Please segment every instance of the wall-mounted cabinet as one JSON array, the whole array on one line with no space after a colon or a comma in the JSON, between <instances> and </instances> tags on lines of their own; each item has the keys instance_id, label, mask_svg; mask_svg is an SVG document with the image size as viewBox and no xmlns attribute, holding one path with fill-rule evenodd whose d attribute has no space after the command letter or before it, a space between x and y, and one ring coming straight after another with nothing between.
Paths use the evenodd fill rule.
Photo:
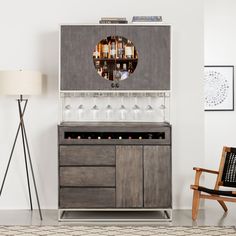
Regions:
<instances>
[{"instance_id":1,"label":"wall-mounted cabinet","mask_svg":"<svg viewBox=\"0 0 236 236\"><path fill-rule=\"evenodd\" d=\"M135 25L128 24L126 25L63 25L61 26L60 87L61 91L88 90L170 90L170 57L171 53L170 38L170 26L166 25ZM121 76L114 76L122 74L128 74L128 78L123 80Z\"/></svg>"}]
</instances>

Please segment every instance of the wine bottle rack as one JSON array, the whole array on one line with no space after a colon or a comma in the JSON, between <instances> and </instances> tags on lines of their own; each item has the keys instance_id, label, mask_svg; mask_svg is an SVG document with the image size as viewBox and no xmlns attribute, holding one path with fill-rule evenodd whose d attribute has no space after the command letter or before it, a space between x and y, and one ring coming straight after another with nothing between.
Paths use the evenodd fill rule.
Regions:
<instances>
[{"instance_id":1,"label":"wine bottle rack","mask_svg":"<svg viewBox=\"0 0 236 236\"><path fill-rule=\"evenodd\" d=\"M110 122L98 123L70 123L66 122L61 124L59 131L59 136L62 144L123 144L169 144L171 135L168 123L155 123L155 128L152 128L154 124L148 123L142 123L142 127L137 123L116 123ZM89 124L89 130L85 125Z\"/></svg>"},{"instance_id":2,"label":"wine bottle rack","mask_svg":"<svg viewBox=\"0 0 236 236\"><path fill-rule=\"evenodd\" d=\"M138 140L145 139L165 139L165 132L131 132L133 133L125 132L75 132L71 131L73 132L65 132L64 134L64 138L67 139L80 139L89 140L91 139L96 140L100 140L104 139L107 140L113 139L118 140L127 139L131 140L132 139L140 139Z\"/></svg>"}]
</instances>

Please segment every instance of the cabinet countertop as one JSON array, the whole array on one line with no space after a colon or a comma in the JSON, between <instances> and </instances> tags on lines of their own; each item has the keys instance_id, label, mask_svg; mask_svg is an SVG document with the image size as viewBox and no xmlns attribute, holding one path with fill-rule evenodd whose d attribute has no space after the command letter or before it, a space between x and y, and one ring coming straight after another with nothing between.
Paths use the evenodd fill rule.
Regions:
<instances>
[{"instance_id":1,"label":"cabinet countertop","mask_svg":"<svg viewBox=\"0 0 236 236\"><path fill-rule=\"evenodd\" d=\"M129 128L142 127L148 128L155 127L171 127L171 124L167 122L62 122L57 126L62 127L78 127L82 126L83 127L87 126L88 127L125 127Z\"/></svg>"}]
</instances>

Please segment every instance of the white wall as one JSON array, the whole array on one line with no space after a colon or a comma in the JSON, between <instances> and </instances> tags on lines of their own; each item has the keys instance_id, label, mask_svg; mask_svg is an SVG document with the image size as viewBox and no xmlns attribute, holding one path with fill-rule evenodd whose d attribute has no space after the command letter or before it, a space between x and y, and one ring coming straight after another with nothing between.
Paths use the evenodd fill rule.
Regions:
<instances>
[{"instance_id":1,"label":"white wall","mask_svg":"<svg viewBox=\"0 0 236 236\"><path fill-rule=\"evenodd\" d=\"M204 27L205 39L205 65L236 65L236 27L235 29L236 16L235 12L236 8L236 1L232 0L227 0L223 1L219 0L205 0L205 23ZM236 127L235 123L236 119L236 111L214 111L210 112L205 112L205 162L207 167L218 170L222 146L236 146L236 140L235 135L236 131ZM210 207L218 205L215 203L210 203L208 200L205 205ZM205 180L209 187L213 180L214 179L210 178Z\"/></svg>"},{"instance_id":2,"label":"white wall","mask_svg":"<svg viewBox=\"0 0 236 236\"><path fill-rule=\"evenodd\" d=\"M58 24L63 23L90 23L97 22L101 16L125 16L130 20L133 15L162 15L165 21L172 24L173 28L172 82L172 106L171 113L173 129L173 202L175 208L190 208L192 194L189 187L193 180L192 165L202 165L204 160L204 121L202 93L203 89L201 80L203 63L203 1L187 0L149 0L143 1L129 0L120 0L115 7L113 2L106 0L102 1L88 0L84 2L74 0L68 1L64 0L40 1L25 0L19 1L7 0L9 1L1 1L0 16L0 69L38 69L48 76L46 93L42 96L30 98L26 119L27 127L39 191L42 208L57 208L57 131L58 101L57 92L58 84L57 80L58 72ZM0 208L29 208L22 150L19 142L13 160L3 194L0 200ZM12 97L0 97L0 178L2 179L18 121L16 103Z\"/></svg>"}]
</instances>

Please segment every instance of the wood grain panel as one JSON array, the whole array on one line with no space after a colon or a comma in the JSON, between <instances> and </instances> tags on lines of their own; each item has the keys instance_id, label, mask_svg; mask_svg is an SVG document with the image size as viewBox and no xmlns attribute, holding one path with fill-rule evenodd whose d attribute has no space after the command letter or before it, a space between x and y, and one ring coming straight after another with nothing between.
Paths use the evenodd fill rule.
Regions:
<instances>
[{"instance_id":1,"label":"wood grain panel","mask_svg":"<svg viewBox=\"0 0 236 236\"><path fill-rule=\"evenodd\" d=\"M60 165L115 165L115 146L109 146L83 145L79 146L79 145L75 146L71 145L72 146L60 146Z\"/></svg>"},{"instance_id":2,"label":"wood grain panel","mask_svg":"<svg viewBox=\"0 0 236 236\"><path fill-rule=\"evenodd\" d=\"M115 187L115 167L60 167L60 186L100 186Z\"/></svg>"},{"instance_id":3,"label":"wood grain panel","mask_svg":"<svg viewBox=\"0 0 236 236\"><path fill-rule=\"evenodd\" d=\"M144 207L149 208L167 208L171 207L171 159L170 146L144 146Z\"/></svg>"},{"instance_id":4,"label":"wood grain panel","mask_svg":"<svg viewBox=\"0 0 236 236\"><path fill-rule=\"evenodd\" d=\"M116 207L121 207L119 208L128 207L132 208L139 207L143 207L143 171L142 164L143 166L142 155L142 150L143 150L142 146L117 146L116 149Z\"/></svg>"},{"instance_id":5,"label":"wood grain panel","mask_svg":"<svg viewBox=\"0 0 236 236\"><path fill-rule=\"evenodd\" d=\"M59 204L60 208L110 208L115 207L115 189L111 188L61 188L60 191L60 199Z\"/></svg>"}]
</instances>

